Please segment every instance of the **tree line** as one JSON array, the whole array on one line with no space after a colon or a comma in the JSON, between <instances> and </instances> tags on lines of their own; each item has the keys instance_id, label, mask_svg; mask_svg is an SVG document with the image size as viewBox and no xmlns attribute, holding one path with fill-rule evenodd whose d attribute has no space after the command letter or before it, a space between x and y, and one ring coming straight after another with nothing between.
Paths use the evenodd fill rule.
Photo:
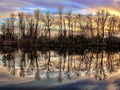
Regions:
<instances>
[{"instance_id":1,"label":"tree line","mask_svg":"<svg viewBox=\"0 0 120 90\"><path fill-rule=\"evenodd\" d=\"M34 10L34 13L32 14L27 14L23 12L19 12L18 15L12 14L10 14L10 17L2 24L1 29L2 34L0 36L0 44L3 45L35 45L40 46L38 45L45 46L68 46L66 45L74 46L93 45L105 45L103 46L110 45L108 46L112 45L116 44L116 45L120 43L120 41L119 37L116 36L119 35L120 25L120 20L119 16L113 15L110 14L109 11L105 10L102 10L95 13L97 14L86 14L88 15L76 14L71 11L73 10L69 10L66 12L65 13L63 8L59 8L58 11L58 13L54 14L47 12L45 14L41 13L39 9Z\"/></svg>"}]
</instances>

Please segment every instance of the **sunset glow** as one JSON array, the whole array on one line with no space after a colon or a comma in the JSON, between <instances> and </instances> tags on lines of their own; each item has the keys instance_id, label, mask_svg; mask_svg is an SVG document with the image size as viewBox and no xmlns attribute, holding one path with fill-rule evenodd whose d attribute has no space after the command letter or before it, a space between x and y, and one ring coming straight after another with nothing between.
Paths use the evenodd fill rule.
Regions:
<instances>
[{"instance_id":1,"label":"sunset glow","mask_svg":"<svg viewBox=\"0 0 120 90\"><path fill-rule=\"evenodd\" d=\"M68 9L72 9L74 13L79 12L84 14L87 13L85 14L92 12L96 12L98 10L102 9L106 9L110 11L110 12L114 14L119 15L120 7L119 9L120 3L120 1L118 0L12 0L12 2L9 0L0 0L0 16L4 16L7 13L14 13L22 11L27 13L31 13L35 10L33 9L40 8L43 13L47 11L51 11L53 13L57 13L57 9L62 6L65 10L66 12Z\"/></svg>"}]
</instances>

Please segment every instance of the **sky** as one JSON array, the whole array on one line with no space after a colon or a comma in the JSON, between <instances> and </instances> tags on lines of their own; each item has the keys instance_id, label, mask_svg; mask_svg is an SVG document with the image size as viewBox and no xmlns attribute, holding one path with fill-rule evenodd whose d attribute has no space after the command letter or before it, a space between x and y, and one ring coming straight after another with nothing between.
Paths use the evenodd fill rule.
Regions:
<instances>
[{"instance_id":1,"label":"sky","mask_svg":"<svg viewBox=\"0 0 120 90\"><path fill-rule=\"evenodd\" d=\"M0 18L1 18L5 17L11 13L16 13L17 15L17 13L22 11L28 13L33 13L34 9L40 9L42 13L44 13L48 11L50 11L52 13L57 13L58 7L62 7L64 8L64 12L68 12L66 11L71 10L75 13L79 13L83 14L94 13L98 11L99 10L109 10L109 12L117 15L120 15L120 0L0 0Z\"/></svg>"}]
</instances>

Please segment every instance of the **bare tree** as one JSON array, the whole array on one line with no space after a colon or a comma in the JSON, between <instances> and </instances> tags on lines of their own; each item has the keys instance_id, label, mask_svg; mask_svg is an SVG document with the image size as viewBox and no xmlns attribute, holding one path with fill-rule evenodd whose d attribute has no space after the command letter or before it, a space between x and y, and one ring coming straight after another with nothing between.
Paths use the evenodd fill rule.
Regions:
<instances>
[{"instance_id":1,"label":"bare tree","mask_svg":"<svg viewBox=\"0 0 120 90\"><path fill-rule=\"evenodd\" d=\"M28 34L31 39L33 38L34 34L34 28L35 24L34 20L32 16L28 16L30 17L26 17L26 18L28 25Z\"/></svg>"},{"instance_id":2,"label":"bare tree","mask_svg":"<svg viewBox=\"0 0 120 90\"><path fill-rule=\"evenodd\" d=\"M41 18L43 22L47 28L47 30L49 33L49 43L51 39L51 28L54 24L54 16L52 16L48 11L46 14L41 17L43 18Z\"/></svg>"},{"instance_id":3,"label":"bare tree","mask_svg":"<svg viewBox=\"0 0 120 90\"><path fill-rule=\"evenodd\" d=\"M100 21L100 22L102 33L102 39L104 39L105 29L106 22L108 18L108 16L110 16L109 12L107 11L102 10L101 12L100 10L100 17L99 15Z\"/></svg>"},{"instance_id":4,"label":"bare tree","mask_svg":"<svg viewBox=\"0 0 120 90\"><path fill-rule=\"evenodd\" d=\"M82 28L82 35L84 31L83 32L83 28L81 22L81 16L82 15L78 14L76 20L77 18L77 20L79 27L80 31ZM80 34L81 34L81 33L80 32Z\"/></svg>"},{"instance_id":5,"label":"bare tree","mask_svg":"<svg viewBox=\"0 0 120 90\"><path fill-rule=\"evenodd\" d=\"M113 35L115 31L115 29L117 22L117 17L115 16L113 16L109 18L108 27L109 28L108 31L109 38L111 38Z\"/></svg>"},{"instance_id":6,"label":"bare tree","mask_svg":"<svg viewBox=\"0 0 120 90\"><path fill-rule=\"evenodd\" d=\"M99 35L100 31L99 33L100 27L100 12L98 11L96 15L97 15L96 21L97 25L97 35L99 38Z\"/></svg>"},{"instance_id":7,"label":"bare tree","mask_svg":"<svg viewBox=\"0 0 120 90\"><path fill-rule=\"evenodd\" d=\"M62 29L63 27L62 25L63 21L62 23L63 17L63 8L61 6L59 9L59 26L60 32L60 36L62 36Z\"/></svg>"},{"instance_id":8,"label":"bare tree","mask_svg":"<svg viewBox=\"0 0 120 90\"><path fill-rule=\"evenodd\" d=\"M14 37L14 34L15 30L14 32L15 24L14 26L15 20L15 16L16 15L12 14L10 16L10 27L11 31L10 29L11 38Z\"/></svg>"},{"instance_id":9,"label":"bare tree","mask_svg":"<svg viewBox=\"0 0 120 90\"><path fill-rule=\"evenodd\" d=\"M68 24L69 36L71 35L71 25L72 15L72 11L70 9L67 13L66 17L67 19Z\"/></svg>"},{"instance_id":10,"label":"bare tree","mask_svg":"<svg viewBox=\"0 0 120 90\"><path fill-rule=\"evenodd\" d=\"M66 23L64 18L63 22L64 26L64 38L66 35Z\"/></svg>"},{"instance_id":11,"label":"bare tree","mask_svg":"<svg viewBox=\"0 0 120 90\"><path fill-rule=\"evenodd\" d=\"M92 14L89 14L87 17L88 21L89 29L91 32L91 38L93 38L93 18Z\"/></svg>"},{"instance_id":12,"label":"bare tree","mask_svg":"<svg viewBox=\"0 0 120 90\"><path fill-rule=\"evenodd\" d=\"M36 41L37 39L38 34L37 36L38 33L38 30L40 18L40 11L41 10L37 9L34 11L35 23L35 28L34 35Z\"/></svg>"},{"instance_id":13,"label":"bare tree","mask_svg":"<svg viewBox=\"0 0 120 90\"><path fill-rule=\"evenodd\" d=\"M6 34L6 26L4 22L1 27L2 34L2 38L4 41Z\"/></svg>"},{"instance_id":14,"label":"bare tree","mask_svg":"<svg viewBox=\"0 0 120 90\"><path fill-rule=\"evenodd\" d=\"M18 22L19 28L19 29L22 35L20 36L24 37L25 35L25 17L23 12L21 12L18 14L19 22L18 20L19 24Z\"/></svg>"},{"instance_id":15,"label":"bare tree","mask_svg":"<svg viewBox=\"0 0 120 90\"><path fill-rule=\"evenodd\" d=\"M10 21L9 17L6 21L6 35L7 39L10 39Z\"/></svg>"}]
</instances>

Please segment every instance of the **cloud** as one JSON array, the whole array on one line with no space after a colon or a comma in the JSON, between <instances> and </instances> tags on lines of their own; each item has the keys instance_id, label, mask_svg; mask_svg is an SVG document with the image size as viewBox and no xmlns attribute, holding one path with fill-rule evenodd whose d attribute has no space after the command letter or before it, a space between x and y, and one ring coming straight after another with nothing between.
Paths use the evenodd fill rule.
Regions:
<instances>
[{"instance_id":1,"label":"cloud","mask_svg":"<svg viewBox=\"0 0 120 90\"><path fill-rule=\"evenodd\" d=\"M27 2L22 2L19 0L11 0L13 1L9 0L0 0L0 12L4 12L15 11L17 8L22 7L28 4Z\"/></svg>"},{"instance_id":2,"label":"cloud","mask_svg":"<svg viewBox=\"0 0 120 90\"><path fill-rule=\"evenodd\" d=\"M0 0L0 15L2 15L7 14L12 12L15 13L21 11L27 12L28 13L32 13L34 9L38 8L41 9L42 12L50 11L54 13L57 12L58 7L62 7L61 6L65 9L66 12L68 9L72 9L74 13L75 12L78 12L87 14L88 11L88 13L91 12L95 12L102 9L107 9L112 11L110 12L114 12L119 13L120 11L120 0Z\"/></svg>"},{"instance_id":3,"label":"cloud","mask_svg":"<svg viewBox=\"0 0 120 90\"><path fill-rule=\"evenodd\" d=\"M77 11L78 13L78 11L82 12L83 10L83 13L87 13L88 10L88 12L93 11L91 12L103 9L106 9L118 12L120 11L120 1L118 0L22 0L20 1L25 2L35 6L47 8L48 10L51 9L61 7L61 6L68 9L73 9L73 12L75 9L75 13Z\"/></svg>"},{"instance_id":4,"label":"cloud","mask_svg":"<svg viewBox=\"0 0 120 90\"><path fill-rule=\"evenodd\" d=\"M79 4L75 3L72 3L68 0L22 0L20 1L27 2L28 2L34 5L38 6L49 7L53 7L51 8L55 7L53 8L62 7L60 6L65 7L72 8L70 7L74 8L72 7L76 8L80 8Z\"/></svg>"}]
</instances>

